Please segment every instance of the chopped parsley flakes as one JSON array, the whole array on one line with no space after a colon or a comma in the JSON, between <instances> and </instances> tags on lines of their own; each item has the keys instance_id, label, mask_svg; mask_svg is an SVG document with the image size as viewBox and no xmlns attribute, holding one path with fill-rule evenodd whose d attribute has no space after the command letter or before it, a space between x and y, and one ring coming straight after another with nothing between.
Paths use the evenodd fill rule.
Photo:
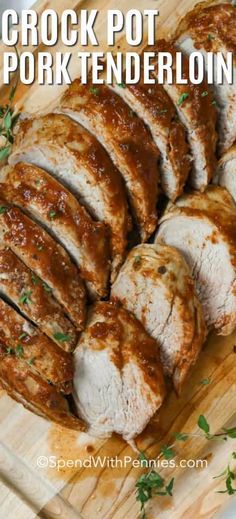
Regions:
<instances>
[{"instance_id":1,"label":"chopped parsley flakes","mask_svg":"<svg viewBox=\"0 0 236 519\"><path fill-rule=\"evenodd\" d=\"M19 303L24 304L29 304L33 301L31 299L32 291L24 291L22 295L19 300Z\"/></svg>"},{"instance_id":2,"label":"chopped parsley flakes","mask_svg":"<svg viewBox=\"0 0 236 519\"><path fill-rule=\"evenodd\" d=\"M177 103L178 106L181 106L184 102L189 96L189 93L182 93Z\"/></svg>"},{"instance_id":3,"label":"chopped parsley flakes","mask_svg":"<svg viewBox=\"0 0 236 519\"><path fill-rule=\"evenodd\" d=\"M72 338L68 335L60 332L55 332L53 336L55 339L56 340L60 342L66 342L70 340Z\"/></svg>"}]
</instances>

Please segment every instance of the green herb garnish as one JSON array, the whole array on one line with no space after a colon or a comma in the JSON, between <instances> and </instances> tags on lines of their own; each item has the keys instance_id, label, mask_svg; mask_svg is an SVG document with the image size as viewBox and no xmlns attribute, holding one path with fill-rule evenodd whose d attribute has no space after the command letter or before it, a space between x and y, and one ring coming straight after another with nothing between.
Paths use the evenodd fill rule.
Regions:
<instances>
[{"instance_id":1,"label":"green herb garnish","mask_svg":"<svg viewBox=\"0 0 236 519\"><path fill-rule=\"evenodd\" d=\"M225 490L222 490L216 492L218 493L227 493L228 495L232 495L236 493L236 488L235 488L232 486L234 481L236 478L236 474L231 470L230 465L227 465L226 469L217 476L213 477L213 479L217 479L223 477L224 477L225 481ZM231 456L235 459L236 458L236 454L234 451Z\"/></svg>"},{"instance_id":2,"label":"green herb garnish","mask_svg":"<svg viewBox=\"0 0 236 519\"><path fill-rule=\"evenodd\" d=\"M223 428L223 430L229 438L236 438L236 427L229 429Z\"/></svg>"},{"instance_id":3,"label":"green herb garnish","mask_svg":"<svg viewBox=\"0 0 236 519\"><path fill-rule=\"evenodd\" d=\"M143 467L143 463L145 463L144 466L148 466L149 461L144 452L140 452L139 456L139 460L140 460Z\"/></svg>"},{"instance_id":4,"label":"green herb garnish","mask_svg":"<svg viewBox=\"0 0 236 519\"><path fill-rule=\"evenodd\" d=\"M123 82L118 84L117 82L117 86L121 88L126 88L126 84Z\"/></svg>"},{"instance_id":5,"label":"green herb garnish","mask_svg":"<svg viewBox=\"0 0 236 519\"><path fill-rule=\"evenodd\" d=\"M173 477L167 485L163 479L156 471L152 470L146 474L142 474L139 478L136 483L136 500L140 502L141 506L141 510L143 514L142 517L143 519L146 517L144 509L145 505L153 496L157 495L162 496L167 495L172 496L172 492L174 483L174 479Z\"/></svg>"},{"instance_id":6,"label":"green herb garnish","mask_svg":"<svg viewBox=\"0 0 236 519\"><path fill-rule=\"evenodd\" d=\"M189 97L189 93L182 93L177 103L178 106L181 106L185 100Z\"/></svg>"},{"instance_id":7,"label":"green herb garnish","mask_svg":"<svg viewBox=\"0 0 236 519\"><path fill-rule=\"evenodd\" d=\"M175 439L178 441L186 441L189 437L189 435L184 433L175 433Z\"/></svg>"},{"instance_id":8,"label":"green herb garnish","mask_svg":"<svg viewBox=\"0 0 236 519\"><path fill-rule=\"evenodd\" d=\"M68 335L60 332L55 332L53 336L55 339L56 340L60 342L66 342L70 340L72 338Z\"/></svg>"},{"instance_id":9,"label":"green herb garnish","mask_svg":"<svg viewBox=\"0 0 236 519\"><path fill-rule=\"evenodd\" d=\"M52 210L49 211L49 216L51 220L55 219L56 215L57 215L56 211Z\"/></svg>"},{"instance_id":10,"label":"green herb garnish","mask_svg":"<svg viewBox=\"0 0 236 519\"><path fill-rule=\"evenodd\" d=\"M168 446L165 445L161 447L161 453L164 457L164 458L168 460L169 459L173 458L175 455L175 454L172 448Z\"/></svg>"},{"instance_id":11,"label":"green herb garnish","mask_svg":"<svg viewBox=\"0 0 236 519\"><path fill-rule=\"evenodd\" d=\"M202 91L201 97L204 97L208 96L209 92L208 91L204 91L203 93Z\"/></svg>"},{"instance_id":12,"label":"green herb garnish","mask_svg":"<svg viewBox=\"0 0 236 519\"><path fill-rule=\"evenodd\" d=\"M31 297L32 291L25 291L22 295L19 300L19 303L24 304L30 304L32 302Z\"/></svg>"},{"instance_id":13,"label":"green herb garnish","mask_svg":"<svg viewBox=\"0 0 236 519\"><path fill-rule=\"evenodd\" d=\"M12 116L11 111L8 111L4 118L3 122L4 126L7 131L10 130L11 126Z\"/></svg>"},{"instance_id":14,"label":"green herb garnish","mask_svg":"<svg viewBox=\"0 0 236 519\"><path fill-rule=\"evenodd\" d=\"M32 282L34 285L38 285L40 283L40 279L33 273L31 275Z\"/></svg>"},{"instance_id":15,"label":"green herb garnish","mask_svg":"<svg viewBox=\"0 0 236 519\"><path fill-rule=\"evenodd\" d=\"M12 145L14 141L13 131L18 119L19 114L14 114L14 109L13 105L12 105L18 84L19 78L19 68L20 58L16 47L14 47L17 55L18 63L18 71L15 85L13 87L10 92L9 97L9 103L4 106L2 104L0 107L0 117L1 121L0 128L0 135L5 141L4 145L0 147L0 161L2 161L8 157L11 151Z\"/></svg>"},{"instance_id":16,"label":"green herb garnish","mask_svg":"<svg viewBox=\"0 0 236 519\"><path fill-rule=\"evenodd\" d=\"M142 519L147 519L145 511L145 505L150 499L156 495L163 496L168 495L172 496L173 485L174 483L174 478L166 485L164 478L154 470L150 469L146 474L142 474L138 479L136 483L136 499L140 502L142 515L141 514ZM236 439L236 427L226 429L225 427L222 432L215 434L210 434L210 426L204 415L200 415L197 423L199 428L203 431L204 435L201 432L197 433L174 433L175 442L170 445L161 446L161 450L157 460L162 457L168 460L174 457L175 455L173 448L176 441L185 441L190 438L197 436L205 438L210 441L215 440L227 440L227 438ZM218 491L221 493L227 493L231 495L236 493L236 489L232 485L233 481L236 480L236 474L234 474L228 465L226 469L218 476L214 477L216 478L225 476L225 481L226 489ZM148 461L146 454L141 451L139 457L140 461ZM236 459L236 453L234 450L231 455L233 459ZM148 467L147 463L145 466Z\"/></svg>"},{"instance_id":17,"label":"green herb garnish","mask_svg":"<svg viewBox=\"0 0 236 519\"><path fill-rule=\"evenodd\" d=\"M206 385L210 384L211 380L208 376L207 378L201 380L200 383L202 385Z\"/></svg>"},{"instance_id":18,"label":"green herb garnish","mask_svg":"<svg viewBox=\"0 0 236 519\"><path fill-rule=\"evenodd\" d=\"M46 292L51 293L52 291L51 287L48 286L47 283L43 282L42 285L43 288Z\"/></svg>"},{"instance_id":19,"label":"green herb garnish","mask_svg":"<svg viewBox=\"0 0 236 519\"><path fill-rule=\"evenodd\" d=\"M6 348L7 354L12 355L16 352L15 351L12 347L8 347Z\"/></svg>"},{"instance_id":20,"label":"green herb garnish","mask_svg":"<svg viewBox=\"0 0 236 519\"><path fill-rule=\"evenodd\" d=\"M37 245L38 252L39 251L43 251L44 250L44 246L42 245Z\"/></svg>"},{"instance_id":21,"label":"green herb garnish","mask_svg":"<svg viewBox=\"0 0 236 519\"><path fill-rule=\"evenodd\" d=\"M8 209L6 206L0 206L0 214L4 214Z\"/></svg>"},{"instance_id":22,"label":"green herb garnish","mask_svg":"<svg viewBox=\"0 0 236 519\"><path fill-rule=\"evenodd\" d=\"M89 90L89 92L95 95L98 95L99 93L99 89L94 87L90 87Z\"/></svg>"},{"instance_id":23,"label":"green herb garnish","mask_svg":"<svg viewBox=\"0 0 236 519\"><path fill-rule=\"evenodd\" d=\"M11 149L11 147L12 146L8 145L4 147L1 147L0 150L0 161L1 161L8 157L10 153ZM1 129L0 131L0 136L1 134Z\"/></svg>"},{"instance_id":24,"label":"green herb garnish","mask_svg":"<svg viewBox=\"0 0 236 519\"><path fill-rule=\"evenodd\" d=\"M27 333L23 332L19 337L19 340L22 340L28 336Z\"/></svg>"},{"instance_id":25,"label":"green herb garnish","mask_svg":"<svg viewBox=\"0 0 236 519\"><path fill-rule=\"evenodd\" d=\"M17 357L22 358L24 355L24 350L22 345L20 344L19 343L16 347L15 352Z\"/></svg>"},{"instance_id":26,"label":"green herb garnish","mask_svg":"<svg viewBox=\"0 0 236 519\"><path fill-rule=\"evenodd\" d=\"M215 39L215 36L211 34L208 34L208 40L210 41Z\"/></svg>"},{"instance_id":27,"label":"green herb garnish","mask_svg":"<svg viewBox=\"0 0 236 519\"><path fill-rule=\"evenodd\" d=\"M198 427L201 429L207 434L209 433L210 429L209 425L204 415L200 415L198 419Z\"/></svg>"}]
</instances>

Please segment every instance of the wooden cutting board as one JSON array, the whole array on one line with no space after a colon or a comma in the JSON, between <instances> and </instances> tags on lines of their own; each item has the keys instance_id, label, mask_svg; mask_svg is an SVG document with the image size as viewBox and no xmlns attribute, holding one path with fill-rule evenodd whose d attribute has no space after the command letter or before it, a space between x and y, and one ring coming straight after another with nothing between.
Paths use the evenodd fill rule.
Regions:
<instances>
[{"instance_id":1,"label":"wooden cutting board","mask_svg":"<svg viewBox=\"0 0 236 519\"><path fill-rule=\"evenodd\" d=\"M98 456L111 458L116 456L122 461L126 455L135 459L136 455L124 441L117 437L104 441L95 440L84 434L78 434L54 425L34 415L13 401L2 391L0 395L0 414L1 418L0 441L1 490L0 495L0 519L31 519L35 517L102 519L135 519L139 517L139 505L135 499L135 482L142 471L138 468L125 467L121 468L91 468L69 467L58 469L37 467L38 456L52 456L51 460L72 460L72 463ZM217 432L223 427L236 426L235 398L236 364L236 333L227 338L210 336L180 399L171 391L159 415L137 441L138 448L145 451L150 459L159 455L161 445L170 443L173 433L181 431L195 433L197 429L197 420L200 414L204 414L210 423L212 432ZM183 519L191 517L202 519L211 519L231 497L215 492L223 487L222 481L212 478L224 469L235 446L235 440L210 442L198 436L178 445L176 461L193 459L207 459L207 468L176 468L160 469L161 474L168 478L175 477L174 496L153 499L147 509L148 519ZM75 0L47 0L36 2L35 7L39 13L46 8L56 9L59 15L65 9L98 9L100 13L96 28L101 50L106 51L105 36L105 10L119 7L124 12L131 8L142 9L159 9L158 36L167 36L176 26L178 19L196 3L192 0L152 0L120 1L118 5L114 0L87 0L79 2ZM18 107L30 112L49 110L55 106L65 86L39 86L34 84L29 87L20 85L17 92ZM78 46L71 61L70 72L73 79L79 75L79 65L76 56ZM129 49L121 32L118 44L121 50ZM8 97L8 89L4 86L0 87L1 103ZM49 50L53 53L65 50L60 43ZM2 56L3 46L0 45L0 72L2 67ZM205 385L200 382L209 377L210 384ZM44 49L40 44L35 53Z\"/></svg>"}]
</instances>

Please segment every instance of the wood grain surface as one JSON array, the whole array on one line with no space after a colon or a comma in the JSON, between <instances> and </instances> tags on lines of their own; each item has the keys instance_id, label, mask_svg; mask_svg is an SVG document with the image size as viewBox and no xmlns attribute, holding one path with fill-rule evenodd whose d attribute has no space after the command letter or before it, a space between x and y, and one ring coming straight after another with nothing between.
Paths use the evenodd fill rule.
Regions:
<instances>
[{"instance_id":1,"label":"wood grain surface","mask_svg":"<svg viewBox=\"0 0 236 519\"><path fill-rule=\"evenodd\" d=\"M117 457L122 460L125 456L138 457L121 438L115 437L107 441L94 439L84 434L79 434L51 424L29 412L11 400L3 390L0 394L0 466L2 483L0 487L0 519L31 519L36 517L66 519L138 519L140 507L135 498L135 482L142 471L138 468L89 468L69 467L58 470L54 468L38 468L37 461L38 456L53 456L52 460L84 460L92 456ZM227 338L210 336L180 399L171 391L161 411L137 441L137 446L151 458L158 457L161 445L168 444L174 433L182 431L196 433L198 416L203 413L210 423L212 432L217 432L223 427L236 426L235 396L236 372L236 333ZM231 497L216 492L223 484L220 479L212 479L225 468L235 445L235 440L210 442L198 436L177 445L177 465L180 459L207 459L207 468L171 468L159 470L168 478L175 477L174 497L153 498L147 510L148 519L187 519L191 517L198 519L211 519ZM96 26L96 33L100 44L98 48L106 51L105 34L106 27L105 16L107 9L118 8L125 12L129 9L159 9L158 36L167 36L174 30L180 17L196 3L192 0L152 0L120 1L118 5L114 0L85 0L80 2L71 0L39 0L34 7L39 13L46 8L56 9L59 15L64 9L98 9L100 13ZM29 87L20 84L17 93L17 106L28 112L49 111L55 106L65 86L39 86L35 83ZM73 55L70 66L70 72L72 79L79 75L79 63L76 56L81 47L71 48ZM115 46L122 50L129 50L122 33ZM7 98L9 90L6 86L0 87L1 103ZM59 42L50 52L67 50ZM41 42L37 49L23 49L34 51L35 55L44 48ZM0 44L0 73L4 47ZM202 385L201 381L207 377L211 379L209 385Z\"/></svg>"}]
</instances>

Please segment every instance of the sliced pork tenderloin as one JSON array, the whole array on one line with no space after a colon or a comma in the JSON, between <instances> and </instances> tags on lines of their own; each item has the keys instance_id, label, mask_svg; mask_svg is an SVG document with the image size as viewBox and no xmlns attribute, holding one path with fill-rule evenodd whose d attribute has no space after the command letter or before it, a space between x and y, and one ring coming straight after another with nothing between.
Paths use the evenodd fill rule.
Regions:
<instances>
[{"instance_id":1,"label":"sliced pork tenderloin","mask_svg":"<svg viewBox=\"0 0 236 519\"><path fill-rule=\"evenodd\" d=\"M174 104L164 89L162 85L157 84L144 84L143 80L136 84L124 85L115 84L113 87L116 93L121 96L134 112L133 117L136 113L146 124L150 130L154 141L161 153L160 168L161 184L162 188L167 197L173 201L180 195L181 195L190 170L191 160L189 146L187 142L185 129L178 119Z\"/></svg>"},{"instance_id":2,"label":"sliced pork tenderloin","mask_svg":"<svg viewBox=\"0 0 236 519\"><path fill-rule=\"evenodd\" d=\"M220 159L218 165L214 178L214 183L226 188L233 198L236 203L236 143L231 148L224 153Z\"/></svg>"},{"instance_id":3,"label":"sliced pork tenderloin","mask_svg":"<svg viewBox=\"0 0 236 519\"><path fill-rule=\"evenodd\" d=\"M104 438L115 432L121 435L128 441L141 432L162 403L165 394L165 390L157 343L154 339L150 338L140 323L131 314L114 303L106 302L98 302L90 310L87 325L81 336L75 354L74 398L78 413L88 425L88 433Z\"/></svg>"},{"instance_id":4,"label":"sliced pork tenderloin","mask_svg":"<svg viewBox=\"0 0 236 519\"><path fill-rule=\"evenodd\" d=\"M32 372L31 367L20 358L14 355L9 355L2 344L0 346L0 381L1 385L11 397L22 404L31 411L43 417L68 428L83 431L86 427L84 423L76 417L71 414L67 400L56 388L44 380L37 374Z\"/></svg>"},{"instance_id":5,"label":"sliced pork tenderloin","mask_svg":"<svg viewBox=\"0 0 236 519\"><path fill-rule=\"evenodd\" d=\"M232 52L235 60L236 46L236 19L235 6L231 3L220 3L217 5L209 5L209 2L201 2L194 7L181 21L177 30L175 37L176 42L179 47L188 54L192 52L200 51L204 56L205 66L207 69L207 52L213 52L215 57L217 52L221 52L226 59L227 52ZM225 77L222 84L217 84L216 78L217 70L215 64L214 71L214 95L218 110L218 122L217 127L219 135L219 150L221 154L230 147L236 139L236 68L234 64L234 73L233 84L228 84Z\"/></svg>"},{"instance_id":6,"label":"sliced pork tenderloin","mask_svg":"<svg viewBox=\"0 0 236 519\"><path fill-rule=\"evenodd\" d=\"M72 356L59 348L37 328L34 326L14 309L0 298L0 343L5 345L6 353L16 359L20 359L29 366L31 370L39 375L45 380L56 386L58 390L67 393L71 393L72 389L73 369L73 363Z\"/></svg>"},{"instance_id":7,"label":"sliced pork tenderloin","mask_svg":"<svg viewBox=\"0 0 236 519\"><path fill-rule=\"evenodd\" d=\"M157 244L145 244L136 247L131 250L112 288L111 294L112 299L120 301L125 308L131 312L140 320L147 331L160 345L161 359L164 371L168 376L173 378L174 387L178 393L190 369L196 360L206 335L206 330L201 306L196 295L194 283L190 275L189 269L185 261L175 248Z\"/></svg>"},{"instance_id":8,"label":"sliced pork tenderloin","mask_svg":"<svg viewBox=\"0 0 236 519\"><path fill-rule=\"evenodd\" d=\"M150 133L144 124L118 95L105 85L93 86L91 81L84 86L77 78L70 86L62 98L58 110L70 116L94 134L107 151L124 178L132 209L140 228L141 236L144 241L152 234L155 229L157 218L156 208L158 189L158 167L159 151L153 141Z\"/></svg>"},{"instance_id":9,"label":"sliced pork tenderloin","mask_svg":"<svg viewBox=\"0 0 236 519\"><path fill-rule=\"evenodd\" d=\"M190 182L193 188L203 191L211 180L216 166L216 161L215 152L217 137L215 129L216 123L216 109L213 103L214 99L212 93L205 80L201 84L197 85L192 84L189 79L189 61L187 56L182 55L182 75L188 81L186 85L177 83L175 75L176 65L176 52L180 51L170 43L164 40L158 40L153 48L149 46L145 50L149 52L167 52L172 55L173 65L173 83L169 85L165 79L163 86L175 105L180 119L186 128L193 161L190 176ZM157 56L152 60L155 67L154 74L158 81L158 63Z\"/></svg>"},{"instance_id":10,"label":"sliced pork tenderloin","mask_svg":"<svg viewBox=\"0 0 236 519\"><path fill-rule=\"evenodd\" d=\"M175 205L169 204L160 224L156 237L156 242L163 243L175 247L183 254L195 280L199 298L202 304L204 316L209 329L215 329L218 334L228 335L235 329L236 321L236 207L231 197L224 188L209 186L206 192L202 194L195 192L180 197Z\"/></svg>"},{"instance_id":11,"label":"sliced pork tenderloin","mask_svg":"<svg viewBox=\"0 0 236 519\"><path fill-rule=\"evenodd\" d=\"M11 207L6 200L0 198L0 242L2 246L9 247L23 263L49 286L55 299L61 304L67 314L75 325L77 329L82 329L84 324L86 311L86 298L85 289L77 268L71 261L65 250L48 234L38 225L25 215L16 207Z\"/></svg>"},{"instance_id":12,"label":"sliced pork tenderloin","mask_svg":"<svg viewBox=\"0 0 236 519\"><path fill-rule=\"evenodd\" d=\"M81 276L87 284L88 288L92 295L96 292L101 295L105 293L109 272L109 246L107 233L104 224L93 221L91 217L70 192L43 170L29 164L19 163L14 166L3 168L0 172L0 187L2 195L11 203L17 205L44 226L67 250L79 268Z\"/></svg>"},{"instance_id":13,"label":"sliced pork tenderloin","mask_svg":"<svg viewBox=\"0 0 236 519\"><path fill-rule=\"evenodd\" d=\"M72 351L77 343L77 333L75 328L70 321L65 315L61 307L51 295L51 288L26 267L26 265L9 249L0 247L0 294L16 306L25 317L27 317L33 322L49 337L60 346L62 345L61 336L63 339L63 349Z\"/></svg>"},{"instance_id":14,"label":"sliced pork tenderloin","mask_svg":"<svg viewBox=\"0 0 236 519\"><path fill-rule=\"evenodd\" d=\"M68 187L88 210L95 219L105 223L110 229L114 276L118 267L123 261L125 256L127 232L130 224L127 201L123 179L105 151L96 139L81 126L77 124L67 117L57 114L50 114L45 116L21 121L16 131L15 142L10 160L11 165L21 161L31 163L46 170ZM94 222L92 230L92 223L77 203L77 225L80 221L85 223L84 228L84 233L93 230L93 234L90 238L90 245L94 252L98 249L98 254L103 231L102 225ZM74 212L76 204L66 191L61 190L59 202L63 213L63 204L67 202L72 205ZM42 185L49 184L49 178L45 175L44 179L40 178ZM51 193L53 185L59 191L58 184L51 182ZM94 264L94 271L99 268ZM38 186L39 193L42 186ZM94 249L94 242L98 244ZM105 250L103 254L105 259Z\"/></svg>"}]
</instances>

